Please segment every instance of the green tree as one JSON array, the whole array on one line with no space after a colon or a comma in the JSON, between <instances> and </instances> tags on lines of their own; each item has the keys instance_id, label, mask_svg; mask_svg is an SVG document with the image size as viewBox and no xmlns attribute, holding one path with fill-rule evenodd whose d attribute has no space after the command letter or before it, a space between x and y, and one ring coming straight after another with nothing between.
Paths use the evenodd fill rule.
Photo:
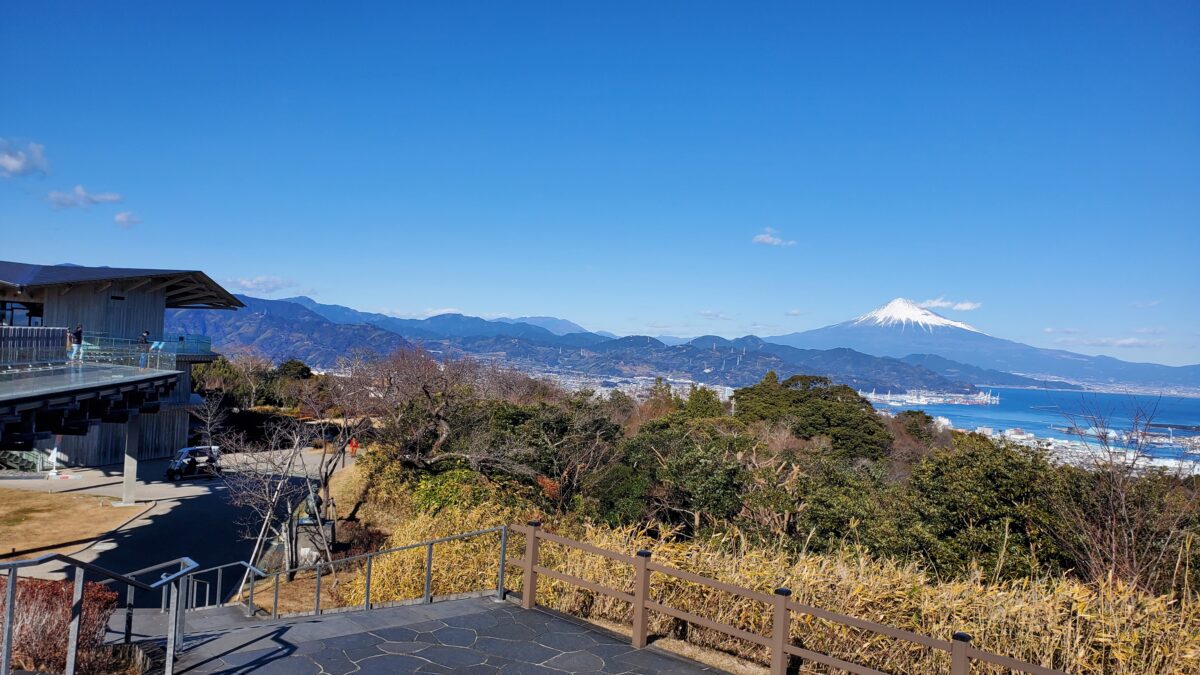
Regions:
<instances>
[{"instance_id":1,"label":"green tree","mask_svg":"<svg viewBox=\"0 0 1200 675\"><path fill-rule=\"evenodd\" d=\"M687 418L695 419L721 417L725 415L725 409L715 391L706 387L699 387L692 385L682 411Z\"/></svg>"},{"instance_id":2,"label":"green tree","mask_svg":"<svg viewBox=\"0 0 1200 675\"><path fill-rule=\"evenodd\" d=\"M1056 542L1056 531L1061 525L1053 503L1061 484L1060 474L1040 450L1008 444L998 444L978 434L957 434L952 447L938 449L915 465L909 484L913 509L919 523L916 545L923 550L937 573L945 575L962 574L974 561L995 578L1023 577L1070 564Z\"/></svg>"}]
</instances>

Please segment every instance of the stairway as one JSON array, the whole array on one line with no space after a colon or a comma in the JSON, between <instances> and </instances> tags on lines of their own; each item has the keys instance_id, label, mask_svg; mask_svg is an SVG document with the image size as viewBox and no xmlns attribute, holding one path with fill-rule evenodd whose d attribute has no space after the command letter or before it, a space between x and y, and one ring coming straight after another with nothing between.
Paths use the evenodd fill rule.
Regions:
<instances>
[{"instance_id":1,"label":"stairway","mask_svg":"<svg viewBox=\"0 0 1200 675\"><path fill-rule=\"evenodd\" d=\"M0 470L9 470L34 473L42 469L42 452L34 450L0 450Z\"/></svg>"}]
</instances>

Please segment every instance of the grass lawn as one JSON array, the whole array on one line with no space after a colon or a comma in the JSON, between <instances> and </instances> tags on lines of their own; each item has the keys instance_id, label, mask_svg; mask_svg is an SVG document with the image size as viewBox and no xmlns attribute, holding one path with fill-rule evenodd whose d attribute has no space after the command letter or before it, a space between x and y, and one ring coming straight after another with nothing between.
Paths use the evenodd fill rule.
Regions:
<instances>
[{"instance_id":1,"label":"grass lawn","mask_svg":"<svg viewBox=\"0 0 1200 675\"><path fill-rule=\"evenodd\" d=\"M51 494L35 491L0 488L0 559L17 559L30 558L52 552L71 552L110 531L138 513L137 509L116 508L110 505L112 498L89 495L67 494Z\"/></svg>"}]
</instances>

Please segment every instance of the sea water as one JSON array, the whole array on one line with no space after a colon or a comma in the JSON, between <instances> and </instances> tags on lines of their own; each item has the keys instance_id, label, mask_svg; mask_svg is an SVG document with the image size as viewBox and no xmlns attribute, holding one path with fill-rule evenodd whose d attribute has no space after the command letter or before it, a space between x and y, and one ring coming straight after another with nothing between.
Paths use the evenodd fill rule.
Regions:
<instances>
[{"instance_id":1,"label":"sea water","mask_svg":"<svg viewBox=\"0 0 1200 675\"><path fill-rule=\"evenodd\" d=\"M1119 432L1132 430L1132 419L1139 414L1143 425L1147 419L1156 425L1148 431L1165 434L1169 431L1159 425L1200 426L1200 398L1163 395L1155 396L1140 394L997 388L986 388L1001 397L998 405L941 405L879 406L885 410L921 409L933 417L947 417L956 429L972 431L979 427L990 427L995 433L1018 428L1039 437L1078 440L1079 436L1065 429L1071 427L1089 428L1097 417L1105 420L1108 428ZM1157 455L1175 455L1166 448L1150 448L1149 453ZM1198 432L1175 430L1175 436L1194 436Z\"/></svg>"}]
</instances>

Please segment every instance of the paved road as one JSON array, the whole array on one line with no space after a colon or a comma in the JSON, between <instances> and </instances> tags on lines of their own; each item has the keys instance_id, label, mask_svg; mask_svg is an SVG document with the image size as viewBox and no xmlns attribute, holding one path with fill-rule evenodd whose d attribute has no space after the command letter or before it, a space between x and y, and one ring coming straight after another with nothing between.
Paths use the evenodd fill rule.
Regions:
<instances>
[{"instance_id":1,"label":"paved road","mask_svg":"<svg viewBox=\"0 0 1200 675\"><path fill-rule=\"evenodd\" d=\"M117 572L127 572L186 555L205 567L246 559L250 554L252 543L243 537L245 511L229 503L227 490L220 480L185 480L175 484L163 481L166 459L140 462L137 491L138 500L158 500L154 508L124 528L101 539L77 557ZM0 479L0 487L94 494L120 498L122 478L121 466L69 470L80 478L73 480L25 480ZM137 605L154 606L160 599L139 596ZM138 507L129 507L131 517L138 512ZM47 576L53 576L53 570L40 570Z\"/></svg>"}]
</instances>

